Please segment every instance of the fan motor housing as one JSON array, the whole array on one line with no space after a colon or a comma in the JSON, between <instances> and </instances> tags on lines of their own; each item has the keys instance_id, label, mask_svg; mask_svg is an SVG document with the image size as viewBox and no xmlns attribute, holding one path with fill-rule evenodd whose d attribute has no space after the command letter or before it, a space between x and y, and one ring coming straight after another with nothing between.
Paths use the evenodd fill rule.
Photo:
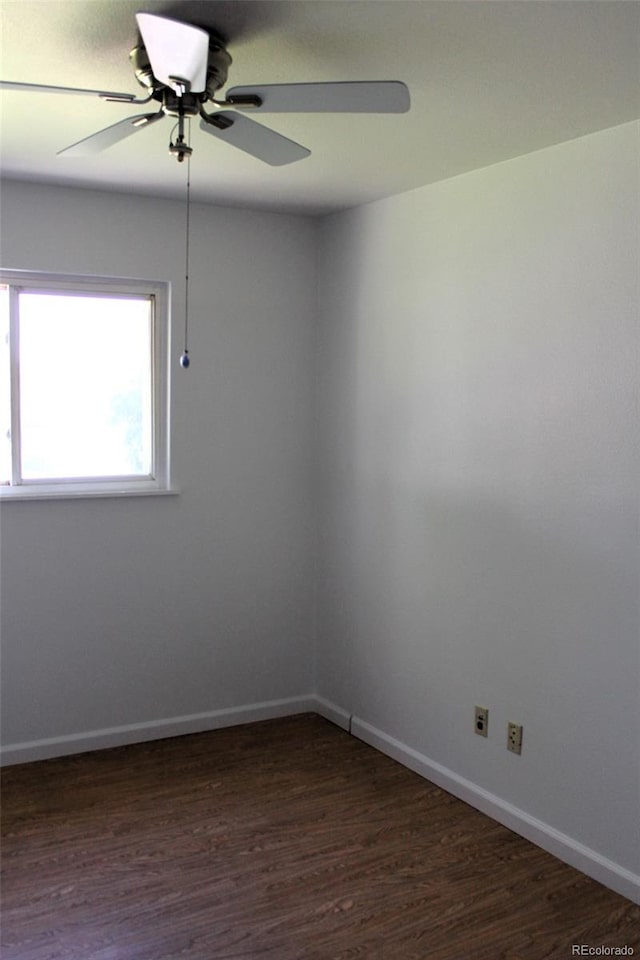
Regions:
<instances>
[{"instance_id":1,"label":"fan motor housing","mask_svg":"<svg viewBox=\"0 0 640 960\"><path fill-rule=\"evenodd\" d=\"M202 102L214 98L216 92L225 85L232 60L221 39L214 34L210 34L210 38L205 86L205 91L194 95ZM155 78L146 49L141 42L133 48L129 55L134 71L135 77L139 84L149 90L155 99L163 102L164 92L168 89Z\"/></svg>"}]
</instances>

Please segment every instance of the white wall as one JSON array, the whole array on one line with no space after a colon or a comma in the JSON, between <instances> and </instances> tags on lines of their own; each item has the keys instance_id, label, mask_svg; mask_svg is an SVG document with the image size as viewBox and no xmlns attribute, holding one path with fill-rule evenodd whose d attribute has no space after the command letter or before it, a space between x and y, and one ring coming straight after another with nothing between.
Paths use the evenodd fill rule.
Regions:
<instances>
[{"instance_id":1,"label":"white wall","mask_svg":"<svg viewBox=\"0 0 640 960\"><path fill-rule=\"evenodd\" d=\"M516 829L525 819L584 855L587 871L600 858L604 880L632 896L638 871L639 729L637 354L638 274L638 126L627 125L329 218L318 225L300 218L195 205L189 373L178 370L183 300L183 205L174 202L13 183L2 188L3 265L171 279L174 285L174 459L180 497L5 504L1 512L4 743L13 744L132 725L131 738L142 737L161 720L298 697L313 691L315 653L321 709L338 720L354 713L359 730L443 779L514 812ZM524 723L524 754L516 758L504 749L508 719ZM487 741L471 732L474 704L491 709ZM316 303L316 236L320 239L320 285ZM319 389L313 421L313 372Z\"/></svg>"},{"instance_id":2,"label":"white wall","mask_svg":"<svg viewBox=\"0 0 640 960\"><path fill-rule=\"evenodd\" d=\"M499 799L628 870L639 872L639 564L637 403L638 241L638 125L630 124L335 216L322 225L319 343L321 522L322 565L317 691L378 732ZM509 755L504 745L508 720L524 724L523 756ZM489 739L473 735L474 704L490 709Z\"/></svg>"},{"instance_id":3,"label":"white wall","mask_svg":"<svg viewBox=\"0 0 640 960\"><path fill-rule=\"evenodd\" d=\"M64 737L131 724L143 724L307 694L313 687L314 516L311 473L312 415L311 370L315 305L315 226L308 219L196 205L192 208L190 342L192 365L187 373L176 365L182 346L185 211L183 203L11 182L2 188L2 263L10 267L170 279L174 295L173 401L174 473L182 492L178 497L4 503L1 508L3 741L12 744ZM69 363L82 363L69 343Z\"/></svg>"}]
</instances>

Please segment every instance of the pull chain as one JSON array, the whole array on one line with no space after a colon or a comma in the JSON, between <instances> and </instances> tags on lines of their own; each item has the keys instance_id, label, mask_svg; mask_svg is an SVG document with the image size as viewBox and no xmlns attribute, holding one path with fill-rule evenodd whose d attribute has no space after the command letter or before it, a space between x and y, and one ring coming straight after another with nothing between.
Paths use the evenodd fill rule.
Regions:
<instances>
[{"instance_id":1,"label":"pull chain","mask_svg":"<svg viewBox=\"0 0 640 960\"><path fill-rule=\"evenodd\" d=\"M186 230L185 253L185 292L184 315L184 347L182 355L180 357L180 364L182 368L187 369L190 365L190 360L188 348L189 295L189 264L190 242L190 152L187 156L187 180L186 203ZM189 139L190 137L190 119L189 121Z\"/></svg>"}]
</instances>

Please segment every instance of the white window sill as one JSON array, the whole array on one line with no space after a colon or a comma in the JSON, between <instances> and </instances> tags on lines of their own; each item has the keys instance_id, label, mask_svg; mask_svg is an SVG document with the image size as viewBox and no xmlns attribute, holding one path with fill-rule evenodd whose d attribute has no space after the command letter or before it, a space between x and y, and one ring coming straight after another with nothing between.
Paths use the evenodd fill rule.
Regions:
<instances>
[{"instance_id":1,"label":"white window sill","mask_svg":"<svg viewBox=\"0 0 640 960\"><path fill-rule=\"evenodd\" d=\"M99 486L79 485L73 489L70 485L62 489L53 485L43 485L33 486L0 487L0 503L6 503L12 501L21 501L75 499L150 497L157 496L174 496L179 495L180 489L174 486L167 488L147 487L141 488L110 486Z\"/></svg>"}]
</instances>

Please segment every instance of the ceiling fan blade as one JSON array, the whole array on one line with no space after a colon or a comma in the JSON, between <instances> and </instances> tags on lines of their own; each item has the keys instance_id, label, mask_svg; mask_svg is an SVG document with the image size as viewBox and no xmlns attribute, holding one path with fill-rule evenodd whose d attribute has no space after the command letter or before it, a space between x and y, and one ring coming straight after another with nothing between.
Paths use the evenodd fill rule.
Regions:
<instances>
[{"instance_id":1,"label":"ceiling fan blade","mask_svg":"<svg viewBox=\"0 0 640 960\"><path fill-rule=\"evenodd\" d=\"M255 86L237 86L227 91L226 100L235 106L235 98L258 97L261 105L253 108L263 112L325 112L400 113L408 111L410 106L410 97L408 87L400 81L365 81L357 82L282 84ZM242 104L236 104L240 109Z\"/></svg>"},{"instance_id":2,"label":"ceiling fan blade","mask_svg":"<svg viewBox=\"0 0 640 960\"><path fill-rule=\"evenodd\" d=\"M161 83L176 90L178 80L188 81L190 92L199 93L205 90L209 43L209 34L200 28L171 19L147 13L137 13L136 19L154 76Z\"/></svg>"},{"instance_id":3,"label":"ceiling fan blade","mask_svg":"<svg viewBox=\"0 0 640 960\"><path fill-rule=\"evenodd\" d=\"M247 117L231 111L219 111L206 120L203 118L200 125L201 129L251 155L273 166L285 165L306 158L311 153L308 149Z\"/></svg>"},{"instance_id":4,"label":"ceiling fan blade","mask_svg":"<svg viewBox=\"0 0 640 960\"><path fill-rule=\"evenodd\" d=\"M56 156L75 157L81 157L92 156L104 150L150 124L164 117L164 112L160 111L152 114L142 114L126 118L83 139L58 152Z\"/></svg>"},{"instance_id":5,"label":"ceiling fan blade","mask_svg":"<svg viewBox=\"0 0 640 960\"><path fill-rule=\"evenodd\" d=\"M137 98L133 94L113 92L80 88L74 88L7 81L0 81L0 89L5 89L36 93L56 93L61 94L97 96L103 99L120 101L125 102L135 102Z\"/></svg>"}]
</instances>

